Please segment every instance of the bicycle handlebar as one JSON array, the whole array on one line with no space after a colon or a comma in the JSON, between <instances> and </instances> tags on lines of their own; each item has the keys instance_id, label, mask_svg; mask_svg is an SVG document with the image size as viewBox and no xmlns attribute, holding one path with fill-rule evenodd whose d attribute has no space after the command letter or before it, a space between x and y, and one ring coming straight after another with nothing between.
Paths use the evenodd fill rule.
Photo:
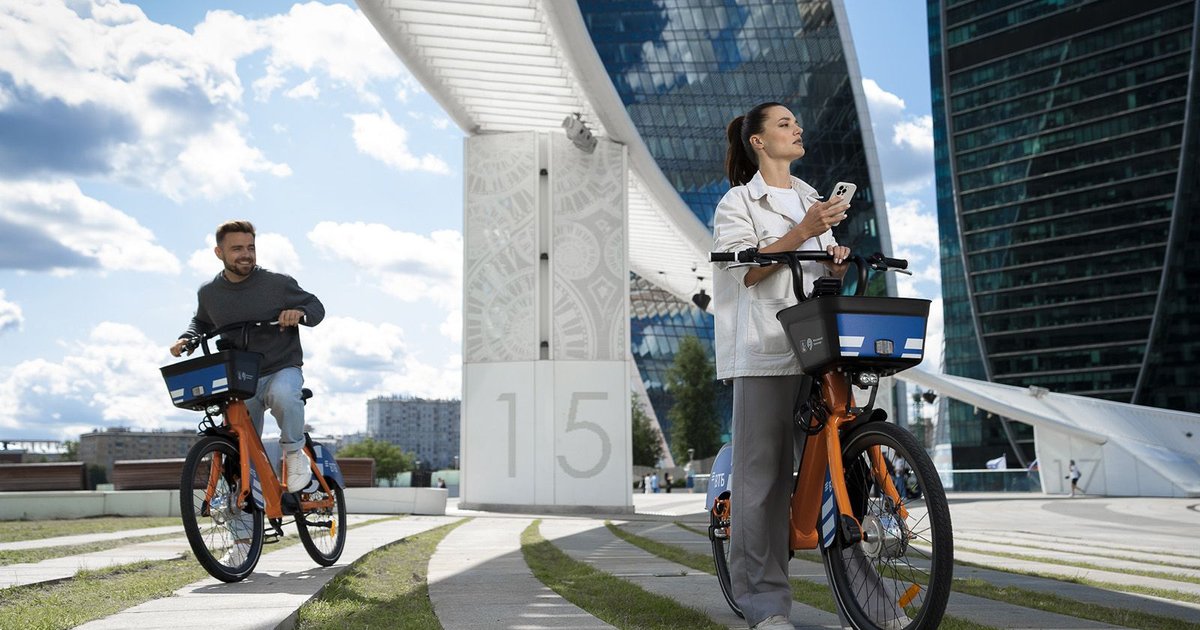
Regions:
<instances>
[{"instance_id":1,"label":"bicycle handlebar","mask_svg":"<svg viewBox=\"0 0 1200 630\"><path fill-rule=\"evenodd\" d=\"M710 262L728 262L753 263L762 266L778 263L787 263L793 277L793 290L798 300L803 302L806 298L803 293L803 272L798 262L825 262L833 260L833 255L827 252L818 250L808 250L766 253L761 252L754 247L738 252L710 252ZM858 271L858 281L855 295L864 295L866 290L868 269L879 271L895 270L904 273L908 265L908 260L887 257L878 252L866 258L856 255L850 256L847 260L854 263Z\"/></svg>"},{"instance_id":2,"label":"bicycle handlebar","mask_svg":"<svg viewBox=\"0 0 1200 630\"><path fill-rule=\"evenodd\" d=\"M188 338L184 348L189 353L200 347L205 355L209 356L210 352L207 341L224 333L240 328L242 332L242 347L246 348L248 344L248 332L251 327L278 325L278 319L268 320L237 322L225 325L208 332Z\"/></svg>"}]
</instances>

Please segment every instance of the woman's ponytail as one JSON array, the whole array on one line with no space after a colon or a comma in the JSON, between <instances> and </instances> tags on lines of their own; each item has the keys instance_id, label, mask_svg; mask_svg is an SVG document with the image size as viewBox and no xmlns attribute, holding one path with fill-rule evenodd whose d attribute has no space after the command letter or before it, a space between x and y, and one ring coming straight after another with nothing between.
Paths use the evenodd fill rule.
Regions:
<instances>
[{"instance_id":1,"label":"woman's ponytail","mask_svg":"<svg viewBox=\"0 0 1200 630\"><path fill-rule=\"evenodd\" d=\"M725 165L726 174L731 186L743 185L749 182L758 171L757 159L750 147L750 137L764 131L766 110L775 106L782 106L777 102L766 102L754 106L743 116L738 116L729 123L726 131L728 144Z\"/></svg>"},{"instance_id":2,"label":"woman's ponytail","mask_svg":"<svg viewBox=\"0 0 1200 630\"><path fill-rule=\"evenodd\" d=\"M749 154L742 139L745 116L737 116L727 125L727 152L725 164L726 174L731 186L743 185L751 179L757 170L753 156Z\"/></svg>"}]
</instances>

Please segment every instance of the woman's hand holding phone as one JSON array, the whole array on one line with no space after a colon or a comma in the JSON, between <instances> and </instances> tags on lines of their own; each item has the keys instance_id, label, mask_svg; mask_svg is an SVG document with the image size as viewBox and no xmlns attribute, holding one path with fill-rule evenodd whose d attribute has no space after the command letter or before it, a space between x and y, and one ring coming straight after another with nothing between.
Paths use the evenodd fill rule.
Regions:
<instances>
[{"instance_id":1,"label":"woman's hand holding phone","mask_svg":"<svg viewBox=\"0 0 1200 630\"><path fill-rule=\"evenodd\" d=\"M845 219L849 204L840 197L834 196L828 200L814 202L808 209L803 219L795 228L803 231L807 238L814 237L827 231Z\"/></svg>"}]
</instances>

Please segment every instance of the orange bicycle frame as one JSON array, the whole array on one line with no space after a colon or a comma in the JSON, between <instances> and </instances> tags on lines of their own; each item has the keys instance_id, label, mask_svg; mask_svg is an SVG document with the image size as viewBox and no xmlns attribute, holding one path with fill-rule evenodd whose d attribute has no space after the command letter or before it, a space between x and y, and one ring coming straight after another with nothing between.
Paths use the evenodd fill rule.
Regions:
<instances>
[{"instance_id":1,"label":"orange bicycle frame","mask_svg":"<svg viewBox=\"0 0 1200 630\"><path fill-rule=\"evenodd\" d=\"M817 527L826 472L829 471L834 497L839 513L852 519L862 528L854 514L845 482L840 433L841 426L856 419L849 411L853 406L853 398L847 377L843 374L830 371L820 375L821 397L829 410L829 418L821 431L807 438L800 468L791 500L790 537L791 548L796 550L817 548L819 539ZM878 446L873 446L869 451L876 480L882 490L899 506L903 516L907 516Z\"/></svg>"},{"instance_id":2,"label":"orange bicycle frame","mask_svg":"<svg viewBox=\"0 0 1200 630\"><path fill-rule=\"evenodd\" d=\"M266 454L259 436L242 401L233 401L224 413L224 424L237 441L240 458L239 466L242 471L249 471L252 462L262 486L265 515L269 518L283 518L281 499L284 491ZM324 477L316 466L316 459L306 444L305 449L309 456L310 469L327 498L318 501L304 500L300 501L300 512L322 508L332 508L334 504L333 494ZM206 496L210 503L216 492L216 485L222 466L221 455L213 455ZM239 506L245 506L252 500L252 475L243 473L240 482ZM286 476L286 460L283 464Z\"/></svg>"}]
</instances>

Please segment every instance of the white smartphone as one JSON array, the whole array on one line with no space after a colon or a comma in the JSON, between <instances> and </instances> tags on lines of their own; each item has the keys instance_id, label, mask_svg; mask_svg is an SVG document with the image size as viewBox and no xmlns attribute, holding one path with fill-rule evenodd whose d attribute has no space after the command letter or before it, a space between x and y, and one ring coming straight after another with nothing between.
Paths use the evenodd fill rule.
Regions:
<instances>
[{"instance_id":1,"label":"white smartphone","mask_svg":"<svg viewBox=\"0 0 1200 630\"><path fill-rule=\"evenodd\" d=\"M846 182L838 182L835 186L832 193L827 199L832 198L832 196L841 196L844 203L849 203L856 191L857 187L854 183Z\"/></svg>"},{"instance_id":2,"label":"white smartphone","mask_svg":"<svg viewBox=\"0 0 1200 630\"><path fill-rule=\"evenodd\" d=\"M841 197L844 203L849 203L854 195L857 188L854 183L846 182L838 182L834 187L833 191L826 200L830 199L834 196L838 196ZM840 222L834 225L840 225Z\"/></svg>"}]
</instances>

